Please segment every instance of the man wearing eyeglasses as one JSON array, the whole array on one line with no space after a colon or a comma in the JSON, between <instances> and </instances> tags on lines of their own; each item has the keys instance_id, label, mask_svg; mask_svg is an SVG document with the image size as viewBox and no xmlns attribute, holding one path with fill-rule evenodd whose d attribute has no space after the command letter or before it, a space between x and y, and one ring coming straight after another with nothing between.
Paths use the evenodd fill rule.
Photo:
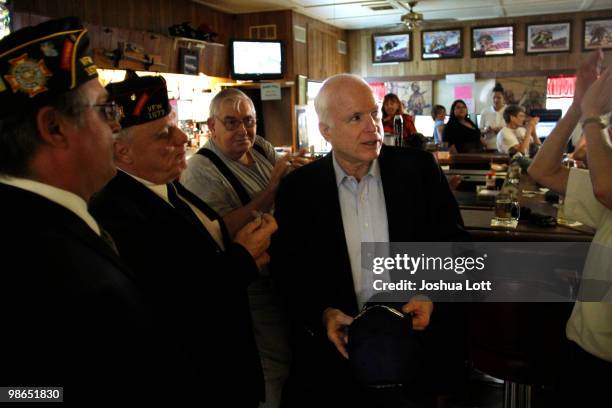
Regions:
<instances>
[{"instance_id":1,"label":"man wearing eyeglasses","mask_svg":"<svg viewBox=\"0 0 612 408\"><path fill-rule=\"evenodd\" d=\"M119 129L116 106L108 102L108 94L98 81L96 67L87 51L89 41L87 31L76 18L63 18L16 31L0 41L0 200L3 208L0 231L3 264L0 279L0 320L4 325L1 340L0 385L21 387L63 387L64 401L73 406L168 406L173 384L181 384L183 371L179 367L180 356L174 354L175 343L166 337L169 332L160 314L148 306L134 282L132 273L120 260L99 224L87 210L87 200L115 175L111 134Z\"/></svg>"},{"instance_id":2,"label":"man wearing eyeglasses","mask_svg":"<svg viewBox=\"0 0 612 408\"><path fill-rule=\"evenodd\" d=\"M306 163L303 154L295 156L289 155L281 156L276 154L272 145L264 139L256 134L256 112L252 100L240 90L233 88L227 88L219 93L212 99L207 124L211 134L209 140L201 150L189 160L189 166L181 177L181 181L185 186L210 205L222 215L232 235L252 218L253 211L268 212L272 208L275 193L280 181L290 167L298 167Z\"/></svg>"},{"instance_id":3,"label":"man wearing eyeglasses","mask_svg":"<svg viewBox=\"0 0 612 408\"><path fill-rule=\"evenodd\" d=\"M252 219L254 213L267 212L271 210L279 183L289 169L299 167L307 162L303 154L278 156L269 142L256 134L256 113L252 100L239 89L229 88L217 94L211 102L208 124L211 134L210 139L202 149L189 160L187 169L181 177L182 184L221 214L231 235ZM249 287L249 296L257 340L266 379L266 408L279 407L281 392L288 370L290 355L287 339L285 319L277 296L272 287L267 269L263 269L258 280Z\"/></svg>"},{"instance_id":4,"label":"man wearing eyeglasses","mask_svg":"<svg viewBox=\"0 0 612 408\"><path fill-rule=\"evenodd\" d=\"M121 131L115 135L114 152L118 173L93 199L90 206L92 212L113 236L119 252L126 263L134 270L137 283L157 307L168 314L178 339L187 351L193 368L201 378L196 390L185 389L187 393L200 393L209 397L214 394L223 401L223 406L256 407L264 397L263 381L258 353L253 334L246 290L247 285L257 277L258 269L268 262L266 250L277 224L269 214L247 224L231 239L222 220L215 211L176 181L186 165L185 152L186 136L177 126L176 114L170 108L165 80L161 77L139 77L130 72L124 81L107 85L111 98L122 108ZM241 384L237 393L236 384Z\"/></svg>"}]
</instances>

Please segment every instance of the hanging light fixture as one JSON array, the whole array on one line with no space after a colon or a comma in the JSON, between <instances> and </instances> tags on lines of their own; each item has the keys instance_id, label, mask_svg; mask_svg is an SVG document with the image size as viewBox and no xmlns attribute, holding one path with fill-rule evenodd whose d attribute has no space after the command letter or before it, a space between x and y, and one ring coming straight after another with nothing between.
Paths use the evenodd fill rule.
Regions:
<instances>
[{"instance_id":1,"label":"hanging light fixture","mask_svg":"<svg viewBox=\"0 0 612 408\"><path fill-rule=\"evenodd\" d=\"M401 20L408 30L411 31L421 27L423 19L423 13L413 12L413 8L419 1L408 1L409 8L409 12L401 16Z\"/></svg>"}]
</instances>

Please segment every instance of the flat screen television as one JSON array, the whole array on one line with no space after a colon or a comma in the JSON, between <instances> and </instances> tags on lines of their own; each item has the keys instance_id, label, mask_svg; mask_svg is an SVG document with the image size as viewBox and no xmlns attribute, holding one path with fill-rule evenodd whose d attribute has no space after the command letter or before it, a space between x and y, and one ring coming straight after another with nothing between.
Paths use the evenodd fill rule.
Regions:
<instances>
[{"instance_id":1,"label":"flat screen television","mask_svg":"<svg viewBox=\"0 0 612 408\"><path fill-rule=\"evenodd\" d=\"M274 40L232 40L230 43L230 52L231 78L237 80L259 80L282 79L284 76L284 67L285 63L284 46L282 41Z\"/></svg>"},{"instance_id":2,"label":"flat screen television","mask_svg":"<svg viewBox=\"0 0 612 408\"><path fill-rule=\"evenodd\" d=\"M547 138L555 127L557 123L558 122L539 122L536 126L536 133L539 139L543 140Z\"/></svg>"}]
</instances>

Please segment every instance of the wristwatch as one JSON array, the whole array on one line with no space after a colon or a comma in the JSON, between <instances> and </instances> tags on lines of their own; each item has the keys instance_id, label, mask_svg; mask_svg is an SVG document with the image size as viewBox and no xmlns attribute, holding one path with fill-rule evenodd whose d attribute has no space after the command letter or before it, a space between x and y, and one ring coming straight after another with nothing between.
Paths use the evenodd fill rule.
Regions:
<instances>
[{"instance_id":1,"label":"wristwatch","mask_svg":"<svg viewBox=\"0 0 612 408\"><path fill-rule=\"evenodd\" d=\"M583 128L590 124L594 124L598 125L601 129L603 129L607 127L607 125L603 123L603 122L599 116L594 116L584 119L581 124Z\"/></svg>"}]
</instances>

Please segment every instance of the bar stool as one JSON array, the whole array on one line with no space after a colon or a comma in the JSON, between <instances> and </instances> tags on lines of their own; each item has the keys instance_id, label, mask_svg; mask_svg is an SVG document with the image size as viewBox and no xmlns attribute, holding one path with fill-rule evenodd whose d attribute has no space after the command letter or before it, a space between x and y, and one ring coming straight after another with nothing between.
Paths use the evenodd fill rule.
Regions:
<instances>
[{"instance_id":1,"label":"bar stool","mask_svg":"<svg viewBox=\"0 0 612 408\"><path fill-rule=\"evenodd\" d=\"M470 315L470 358L475 368L491 376L504 380L504 408L527 408L532 406L532 386L553 385L565 351L565 325L573 307L572 303L478 303L473 305ZM520 283L511 283L509 290L521 290Z\"/></svg>"}]
</instances>

